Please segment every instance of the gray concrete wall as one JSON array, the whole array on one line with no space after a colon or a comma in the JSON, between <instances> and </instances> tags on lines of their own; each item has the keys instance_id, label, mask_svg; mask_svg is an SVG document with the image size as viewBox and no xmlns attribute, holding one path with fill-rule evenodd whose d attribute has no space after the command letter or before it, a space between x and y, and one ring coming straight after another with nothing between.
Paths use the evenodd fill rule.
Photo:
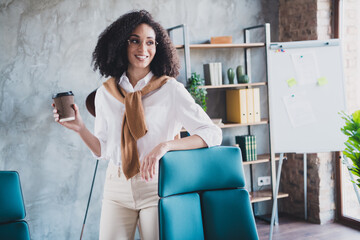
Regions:
<instances>
[{"instance_id":1,"label":"gray concrete wall","mask_svg":"<svg viewBox=\"0 0 360 240\"><path fill-rule=\"evenodd\" d=\"M96 160L92 156L87 148L77 135L55 123L52 116L51 95L56 92L72 90L85 122L89 129L93 129L93 119L85 108L84 101L87 95L101 84L103 79L91 69L91 55L98 36L104 28L124 13L132 9L147 9L165 28L184 23L189 26L190 39L192 43L198 43L208 40L212 36L232 35L235 42L242 42L242 28L270 22L273 30L273 37L277 35L277 0L268 1L262 0L226 0L222 1L208 0L195 1L191 0L180 1L176 0L124 1L89 0L1 0L0 8L0 170L17 170L20 174L27 213L26 219L29 223L32 239L75 239L79 237ZM97 239L100 214L102 188L106 161L100 163L83 239ZM204 52L196 51L192 52L192 70L202 74L202 63L215 60L223 62L223 77L228 66L235 67L243 61L243 55L234 51L216 50L204 58ZM224 144L229 145L234 143L234 134L240 134L247 129L224 130ZM264 67L262 62L256 69L259 81L264 76ZM266 129L260 128L260 133L267 137ZM259 151L266 151L265 142ZM183 72L178 79L184 83Z\"/></svg>"}]
</instances>

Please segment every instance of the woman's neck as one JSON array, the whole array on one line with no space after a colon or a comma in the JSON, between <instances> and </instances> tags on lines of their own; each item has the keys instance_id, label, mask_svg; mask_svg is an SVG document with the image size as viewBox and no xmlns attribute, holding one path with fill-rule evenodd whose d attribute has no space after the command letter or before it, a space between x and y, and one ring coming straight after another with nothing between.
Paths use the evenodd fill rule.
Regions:
<instances>
[{"instance_id":1,"label":"woman's neck","mask_svg":"<svg viewBox=\"0 0 360 240\"><path fill-rule=\"evenodd\" d=\"M138 70L140 69L134 70L128 69L126 74L129 80L133 87L135 87L138 81L144 78L150 71L150 69L146 69Z\"/></svg>"}]
</instances>

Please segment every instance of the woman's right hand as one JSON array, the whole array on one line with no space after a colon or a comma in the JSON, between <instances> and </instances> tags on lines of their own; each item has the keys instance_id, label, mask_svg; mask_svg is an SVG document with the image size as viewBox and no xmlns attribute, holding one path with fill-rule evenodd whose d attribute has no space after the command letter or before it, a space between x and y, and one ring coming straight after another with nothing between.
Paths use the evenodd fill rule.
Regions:
<instances>
[{"instance_id":1,"label":"woman's right hand","mask_svg":"<svg viewBox=\"0 0 360 240\"><path fill-rule=\"evenodd\" d=\"M56 109L54 102L52 105L53 109L54 108L53 112L54 120L65 127L74 131L78 133L80 132L83 127L84 129L84 123L80 114L78 106L75 104L72 106L75 112L75 120L63 122L59 122L59 115L57 112L57 107Z\"/></svg>"}]
</instances>

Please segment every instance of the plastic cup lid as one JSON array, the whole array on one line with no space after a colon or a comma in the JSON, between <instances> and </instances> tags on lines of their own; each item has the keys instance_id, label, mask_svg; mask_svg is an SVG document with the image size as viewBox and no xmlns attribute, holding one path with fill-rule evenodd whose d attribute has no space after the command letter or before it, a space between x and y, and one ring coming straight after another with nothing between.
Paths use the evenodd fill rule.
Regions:
<instances>
[{"instance_id":1,"label":"plastic cup lid","mask_svg":"<svg viewBox=\"0 0 360 240\"><path fill-rule=\"evenodd\" d=\"M75 95L71 92L73 91L69 91L67 92L63 92L55 94L54 93L52 97L53 99L56 98L66 96L73 96Z\"/></svg>"}]
</instances>

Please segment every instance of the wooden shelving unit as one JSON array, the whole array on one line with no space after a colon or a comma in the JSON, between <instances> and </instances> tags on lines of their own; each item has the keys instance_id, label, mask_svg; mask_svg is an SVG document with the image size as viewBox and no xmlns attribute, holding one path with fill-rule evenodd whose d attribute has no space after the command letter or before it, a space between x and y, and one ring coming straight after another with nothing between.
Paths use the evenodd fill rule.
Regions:
<instances>
[{"instance_id":1,"label":"wooden shelving unit","mask_svg":"<svg viewBox=\"0 0 360 240\"><path fill-rule=\"evenodd\" d=\"M261 121L259 122L249 123L245 124L239 123L227 123L219 124L218 126L221 128L225 128L242 127L248 126L261 125L268 124L268 119L261 119Z\"/></svg>"},{"instance_id":2,"label":"wooden shelving unit","mask_svg":"<svg viewBox=\"0 0 360 240\"><path fill-rule=\"evenodd\" d=\"M261 121L259 122L249 123L245 124L237 123L226 123L216 125L223 129L226 128L243 127L250 126L261 125L265 125L269 123L268 119L261 119ZM181 132L186 132L186 130L184 129L182 129Z\"/></svg>"},{"instance_id":3,"label":"wooden shelving unit","mask_svg":"<svg viewBox=\"0 0 360 240\"><path fill-rule=\"evenodd\" d=\"M198 88L213 89L221 89L238 88L252 87L261 86L265 86L268 84L265 82L259 82L255 83L251 83L235 84L230 84L217 86L207 85L201 86Z\"/></svg>"},{"instance_id":4,"label":"wooden shelving unit","mask_svg":"<svg viewBox=\"0 0 360 240\"><path fill-rule=\"evenodd\" d=\"M189 44L189 40L186 25L180 25L170 29L170 32L175 29L183 29L183 44L174 46L178 49L180 49L184 57L185 78L187 79L191 77L190 51L195 50L227 49L231 51L236 48L241 49L244 53L244 66L245 72L252 80L251 73L251 65L254 65L251 61L251 51L255 48L263 48L265 52L264 56L266 57L268 53L268 47L270 43L270 24L265 24L244 29L244 43L226 44ZM275 154L272 148L271 139L271 133L269 130L269 154L258 155L256 161L243 162L243 166L249 165L251 183L250 184L251 189L250 194L251 203L255 203L274 200L276 192L276 161L280 161L280 156ZM267 190L258 190L254 189L254 180L252 174L254 166L261 163L269 165L270 169L271 185L271 189ZM267 94L268 108L270 99L268 93L268 80L267 59L265 59L265 66L266 72L265 79L253 83L239 84L231 84L216 86L207 85L199 87L212 91L231 89L248 88L261 86L265 86ZM252 127L258 125L268 125L269 129L271 124L266 117L259 122L247 124L233 123L227 123L227 122L217 125L223 129L227 128L246 127L248 128L248 134L252 133ZM250 31L253 29L260 29L263 28L265 38L263 42L250 43ZM288 197L288 194L279 192L276 199ZM183 128L182 132L186 132Z\"/></svg>"},{"instance_id":5,"label":"wooden shelving unit","mask_svg":"<svg viewBox=\"0 0 360 240\"><path fill-rule=\"evenodd\" d=\"M261 191L249 192L250 198L251 203L261 202L265 201L272 200L272 194L271 190L259 190ZM278 195L277 199L284 198L288 197L290 195L286 193L279 192Z\"/></svg>"},{"instance_id":6,"label":"wooden shelving unit","mask_svg":"<svg viewBox=\"0 0 360 240\"><path fill-rule=\"evenodd\" d=\"M243 165L249 165L263 163L270 162L270 154L259 154L261 155L257 155L257 160L253 161L243 161ZM275 160L279 160L279 156L278 153L275 157Z\"/></svg>"},{"instance_id":7,"label":"wooden shelving unit","mask_svg":"<svg viewBox=\"0 0 360 240\"><path fill-rule=\"evenodd\" d=\"M190 44L189 47L191 49L206 49L223 48L251 48L264 47L265 45L265 43L242 43L238 44ZM175 45L176 49L183 49L184 47L184 45Z\"/></svg>"}]
</instances>

